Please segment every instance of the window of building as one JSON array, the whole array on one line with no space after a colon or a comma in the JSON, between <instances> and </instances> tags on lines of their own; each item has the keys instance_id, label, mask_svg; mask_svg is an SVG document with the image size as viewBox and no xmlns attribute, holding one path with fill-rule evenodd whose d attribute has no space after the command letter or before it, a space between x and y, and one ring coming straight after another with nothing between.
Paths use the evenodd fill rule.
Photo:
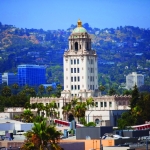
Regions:
<instances>
[{"instance_id":1,"label":"window of building","mask_svg":"<svg viewBox=\"0 0 150 150\"><path fill-rule=\"evenodd\" d=\"M71 64L73 64L73 60L71 58Z\"/></svg>"},{"instance_id":2,"label":"window of building","mask_svg":"<svg viewBox=\"0 0 150 150\"><path fill-rule=\"evenodd\" d=\"M73 68L71 68L71 73L73 73Z\"/></svg>"},{"instance_id":3,"label":"window of building","mask_svg":"<svg viewBox=\"0 0 150 150\"><path fill-rule=\"evenodd\" d=\"M95 106L98 107L98 102L95 102Z\"/></svg>"},{"instance_id":4,"label":"window of building","mask_svg":"<svg viewBox=\"0 0 150 150\"><path fill-rule=\"evenodd\" d=\"M74 77L74 82L76 82L76 77Z\"/></svg>"},{"instance_id":5,"label":"window of building","mask_svg":"<svg viewBox=\"0 0 150 150\"><path fill-rule=\"evenodd\" d=\"M74 59L74 64L76 64L76 59Z\"/></svg>"},{"instance_id":6,"label":"window of building","mask_svg":"<svg viewBox=\"0 0 150 150\"><path fill-rule=\"evenodd\" d=\"M79 73L79 68L77 68L77 73Z\"/></svg>"},{"instance_id":7,"label":"window of building","mask_svg":"<svg viewBox=\"0 0 150 150\"><path fill-rule=\"evenodd\" d=\"M100 106L103 107L103 102L100 102Z\"/></svg>"},{"instance_id":8,"label":"window of building","mask_svg":"<svg viewBox=\"0 0 150 150\"><path fill-rule=\"evenodd\" d=\"M76 91L76 85L74 86L75 88Z\"/></svg>"},{"instance_id":9,"label":"window of building","mask_svg":"<svg viewBox=\"0 0 150 150\"><path fill-rule=\"evenodd\" d=\"M90 76L90 81L92 81L92 76Z\"/></svg>"},{"instance_id":10,"label":"window of building","mask_svg":"<svg viewBox=\"0 0 150 150\"><path fill-rule=\"evenodd\" d=\"M79 59L77 59L77 64L79 64Z\"/></svg>"},{"instance_id":11,"label":"window of building","mask_svg":"<svg viewBox=\"0 0 150 150\"><path fill-rule=\"evenodd\" d=\"M92 90L92 85L90 85L90 90Z\"/></svg>"},{"instance_id":12,"label":"window of building","mask_svg":"<svg viewBox=\"0 0 150 150\"><path fill-rule=\"evenodd\" d=\"M78 81L80 81L80 77L78 75Z\"/></svg>"},{"instance_id":13,"label":"window of building","mask_svg":"<svg viewBox=\"0 0 150 150\"><path fill-rule=\"evenodd\" d=\"M76 73L76 68L74 68L74 73Z\"/></svg>"},{"instance_id":14,"label":"window of building","mask_svg":"<svg viewBox=\"0 0 150 150\"><path fill-rule=\"evenodd\" d=\"M90 69L92 74L93 71L93 68Z\"/></svg>"},{"instance_id":15,"label":"window of building","mask_svg":"<svg viewBox=\"0 0 150 150\"><path fill-rule=\"evenodd\" d=\"M107 102L104 102L104 107L107 107Z\"/></svg>"},{"instance_id":16,"label":"window of building","mask_svg":"<svg viewBox=\"0 0 150 150\"><path fill-rule=\"evenodd\" d=\"M94 84L93 86L93 91L94 89Z\"/></svg>"},{"instance_id":17,"label":"window of building","mask_svg":"<svg viewBox=\"0 0 150 150\"><path fill-rule=\"evenodd\" d=\"M57 106L58 106L58 109L60 107L59 102Z\"/></svg>"},{"instance_id":18,"label":"window of building","mask_svg":"<svg viewBox=\"0 0 150 150\"><path fill-rule=\"evenodd\" d=\"M80 85L78 85L78 90L80 90Z\"/></svg>"},{"instance_id":19,"label":"window of building","mask_svg":"<svg viewBox=\"0 0 150 150\"><path fill-rule=\"evenodd\" d=\"M73 82L73 77L71 77L71 82Z\"/></svg>"},{"instance_id":20,"label":"window of building","mask_svg":"<svg viewBox=\"0 0 150 150\"><path fill-rule=\"evenodd\" d=\"M112 102L109 102L109 107L112 107Z\"/></svg>"},{"instance_id":21,"label":"window of building","mask_svg":"<svg viewBox=\"0 0 150 150\"><path fill-rule=\"evenodd\" d=\"M80 50L81 48L81 43L80 45Z\"/></svg>"},{"instance_id":22,"label":"window of building","mask_svg":"<svg viewBox=\"0 0 150 150\"><path fill-rule=\"evenodd\" d=\"M75 42L75 50L78 50L78 42Z\"/></svg>"},{"instance_id":23,"label":"window of building","mask_svg":"<svg viewBox=\"0 0 150 150\"><path fill-rule=\"evenodd\" d=\"M71 90L73 90L73 85L71 85Z\"/></svg>"},{"instance_id":24,"label":"window of building","mask_svg":"<svg viewBox=\"0 0 150 150\"><path fill-rule=\"evenodd\" d=\"M94 81L94 75L93 77L93 83Z\"/></svg>"}]
</instances>

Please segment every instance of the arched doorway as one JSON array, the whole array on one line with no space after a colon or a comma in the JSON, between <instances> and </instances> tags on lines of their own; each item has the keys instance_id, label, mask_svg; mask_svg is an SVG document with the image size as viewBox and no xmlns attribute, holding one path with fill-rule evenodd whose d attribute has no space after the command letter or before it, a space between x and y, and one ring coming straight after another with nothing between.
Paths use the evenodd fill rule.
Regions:
<instances>
[{"instance_id":1,"label":"arched doorway","mask_svg":"<svg viewBox=\"0 0 150 150\"><path fill-rule=\"evenodd\" d=\"M75 42L75 50L78 50L78 42Z\"/></svg>"},{"instance_id":2,"label":"arched doorway","mask_svg":"<svg viewBox=\"0 0 150 150\"><path fill-rule=\"evenodd\" d=\"M99 119L95 119L96 126L97 125L101 122L100 121Z\"/></svg>"}]
</instances>

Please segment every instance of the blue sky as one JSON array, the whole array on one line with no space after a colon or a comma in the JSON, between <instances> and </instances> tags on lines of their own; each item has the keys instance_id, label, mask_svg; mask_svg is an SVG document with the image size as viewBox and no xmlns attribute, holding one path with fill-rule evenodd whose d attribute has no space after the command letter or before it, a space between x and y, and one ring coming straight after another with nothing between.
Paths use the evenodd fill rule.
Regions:
<instances>
[{"instance_id":1,"label":"blue sky","mask_svg":"<svg viewBox=\"0 0 150 150\"><path fill-rule=\"evenodd\" d=\"M92 27L96 27L101 29L106 28L115 28L119 26L123 26L128 25L134 26L142 28L150 28L150 0L0 0L0 21L4 24L10 24L20 28L34 28L38 29L43 28L44 30L65 29L69 28L71 24L75 24L79 18L84 23L88 23Z\"/></svg>"}]
</instances>

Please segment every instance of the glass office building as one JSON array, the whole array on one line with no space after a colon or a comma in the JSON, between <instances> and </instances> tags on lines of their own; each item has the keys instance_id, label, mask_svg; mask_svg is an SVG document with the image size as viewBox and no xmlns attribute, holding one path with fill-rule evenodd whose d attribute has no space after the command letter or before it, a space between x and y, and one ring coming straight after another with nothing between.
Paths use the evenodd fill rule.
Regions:
<instances>
[{"instance_id":1,"label":"glass office building","mask_svg":"<svg viewBox=\"0 0 150 150\"><path fill-rule=\"evenodd\" d=\"M2 83L6 83L8 85L18 84L18 75L14 73L4 73L2 76Z\"/></svg>"},{"instance_id":2,"label":"glass office building","mask_svg":"<svg viewBox=\"0 0 150 150\"><path fill-rule=\"evenodd\" d=\"M18 80L19 86L23 86L27 85L32 86L38 86L42 84L45 84L46 82L46 68L44 66L34 65L19 65L18 68Z\"/></svg>"}]
</instances>

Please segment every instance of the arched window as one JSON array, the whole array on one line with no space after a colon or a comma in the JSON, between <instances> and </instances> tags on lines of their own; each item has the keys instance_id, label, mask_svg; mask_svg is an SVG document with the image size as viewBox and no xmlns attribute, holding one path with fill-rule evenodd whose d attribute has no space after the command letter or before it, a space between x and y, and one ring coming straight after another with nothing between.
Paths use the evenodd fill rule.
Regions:
<instances>
[{"instance_id":1,"label":"arched window","mask_svg":"<svg viewBox=\"0 0 150 150\"><path fill-rule=\"evenodd\" d=\"M98 124L100 123L100 120L99 119L95 119L95 123Z\"/></svg>"},{"instance_id":2,"label":"arched window","mask_svg":"<svg viewBox=\"0 0 150 150\"><path fill-rule=\"evenodd\" d=\"M78 42L75 42L75 50L78 50Z\"/></svg>"}]
</instances>

